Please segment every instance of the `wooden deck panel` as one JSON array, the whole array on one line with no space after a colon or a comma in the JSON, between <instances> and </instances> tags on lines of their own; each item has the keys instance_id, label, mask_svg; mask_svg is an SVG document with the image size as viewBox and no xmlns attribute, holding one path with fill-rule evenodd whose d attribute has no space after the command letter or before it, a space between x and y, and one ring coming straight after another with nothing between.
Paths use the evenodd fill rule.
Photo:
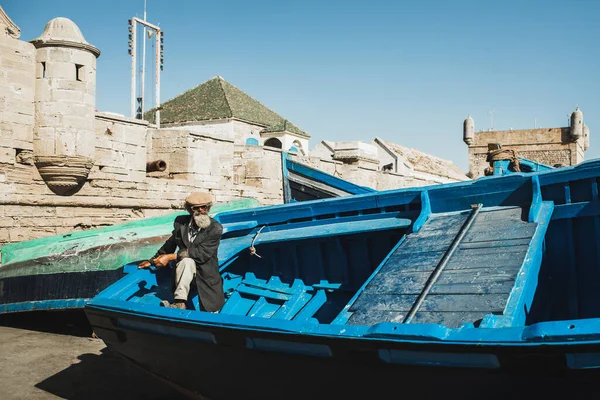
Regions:
<instances>
[{"instance_id":1,"label":"wooden deck panel","mask_svg":"<svg viewBox=\"0 0 600 400\"><path fill-rule=\"evenodd\" d=\"M411 323L437 323L456 328L466 322L477 322L487 314L502 314L523 262L531 238L535 232L536 224L521 221L523 211L517 207L484 209L478 216L426 297ZM347 323L372 325L381 322L398 322L399 317L408 313L457 235L468 214L460 214L434 216L416 233L408 236L404 243L399 246L365 288L348 310L353 314L349 316Z\"/></svg>"}]
</instances>

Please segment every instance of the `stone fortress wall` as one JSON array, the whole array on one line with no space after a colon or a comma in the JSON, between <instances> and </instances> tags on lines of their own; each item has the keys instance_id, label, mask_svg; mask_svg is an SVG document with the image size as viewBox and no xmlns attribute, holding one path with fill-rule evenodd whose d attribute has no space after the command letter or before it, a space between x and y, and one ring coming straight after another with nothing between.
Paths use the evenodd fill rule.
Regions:
<instances>
[{"instance_id":1,"label":"stone fortress wall","mask_svg":"<svg viewBox=\"0 0 600 400\"><path fill-rule=\"evenodd\" d=\"M78 27L69 19L57 18L49 22L41 36L29 43L19 40L18 29L0 8L0 244L22 241L52 235L116 224L136 219L161 215L181 209L183 198L193 190L210 190L219 202L250 197L265 205L283 203L281 151L267 146L250 146L240 143L240 133L249 127L238 120L221 120L197 126L157 129L146 122L111 113L95 111L96 59L101 52L86 42ZM345 163L331 159L297 155L299 160L349 181L381 190L407 186L407 177L378 171L374 160ZM146 172L146 163L163 159L167 164L166 171ZM434 180L409 179L412 186L439 183Z\"/></svg>"},{"instance_id":2,"label":"stone fortress wall","mask_svg":"<svg viewBox=\"0 0 600 400\"><path fill-rule=\"evenodd\" d=\"M86 41L79 28L67 18L57 18L49 22L40 37L27 43L19 39L19 30L0 7L0 245L161 215L181 209L183 200L193 190L209 190L221 202L242 198L256 198L262 205L283 204L282 159L280 149L262 145L246 145L245 139L264 128L233 118L158 129L147 122L108 112L95 112L96 62L101 52ZM298 161L353 183L381 190L463 181L470 179L449 162L409 149L392 146L376 138L373 142L321 142L314 152L289 153ZM476 170L486 141L496 140L502 143L505 139L478 132L469 145L469 159ZM571 163L579 162L584 156L580 145L571 143L560 148ZM147 162L164 160L167 166L164 171L147 172ZM552 132L552 140L559 141L559 131ZM553 144L543 151L558 151Z\"/></svg>"},{"instance_id":3,"label":"stone fortress wall","mask_svg":"<svg viewBox=\"0 0 600 400\"><path fill-rule=\"evenodd\" d=\"M496 131L483 131L475 132L474 121L470 116L464 121L463 130L463 140L468 145L469 175L473 180L484 175L484 171L490 164L486 161L489 143L499 143L503 149L510 149L515 151L518 156L540 163L551 166L569 166L578 164L584 160L584 152L588 149L590 141L590 131L588 126L583 123L583 112L578 108L572 112L569 127L553 128L541 128L522 130Z\"/></svg>"}]
</instances>

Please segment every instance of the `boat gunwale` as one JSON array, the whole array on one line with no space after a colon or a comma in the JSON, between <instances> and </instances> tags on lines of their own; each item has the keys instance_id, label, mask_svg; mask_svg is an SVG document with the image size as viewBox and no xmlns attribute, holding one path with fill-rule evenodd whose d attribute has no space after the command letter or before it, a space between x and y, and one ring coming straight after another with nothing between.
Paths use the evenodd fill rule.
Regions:
<instances>
[{"instance_id":1,"label":"boat gunwale","mask_svg":"<svg viewBox=\"0 0 600 400\"><path fill-rule=\"evenodd\" d=\"M578 339L571 333L567 339L553 340L553 336L546 334L548 330L560 326L571 332L574 331L570 327L584 320L547 321L521 327L499 328L480 328L465 326L457 328L448 328L439 324L405 324L384 322L371 326L318 324L284 320L273 321L269 319L252 317L248 316L217 314L192 310L180 310L151 306L152 311L135 310L122 306L126 301L110 299L104 301L93 299L84 306L86 314L90 312L106 318L126 318L179 328L198 331L215 329L233 331L246 336L248 331L254 334L282 335L286 338L295 337L310 342L323 339L344 340L358 340L405 344L456 346L472 350L499 347L547 348L565 346L570 349L576 346L582 350L587 346L600 345L600 333L593 335L597 338ZM426 329L443 333L445 337L424 336ZM586 323L600 325L600 318L585 319ZM116 325L112 330L128 329ZM591 335L587 331L580 336ZM469 333L479 333L483 335L469 335ZM400 330L405 333L396 333Z\"/></svg>"}]
</instances>

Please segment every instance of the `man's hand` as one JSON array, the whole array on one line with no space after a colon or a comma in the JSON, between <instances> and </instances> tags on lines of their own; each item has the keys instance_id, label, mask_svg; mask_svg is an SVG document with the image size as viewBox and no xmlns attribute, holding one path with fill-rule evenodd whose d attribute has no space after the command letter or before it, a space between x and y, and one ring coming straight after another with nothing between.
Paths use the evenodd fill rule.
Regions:
<instances>
[{"instance_id":1,"label":"man's hand","mask_svg":"<svg viewBox=\"0 0 600 400\"><path fill-rule=\"evenodd\" d=\"M144 260L146 261L142 261L139 265L138 263L138 269L144 269L149 267L153 264L148 260Z\"/></svg>"},{"instance_id":2,"label":"man's hand","mask_svg":"<svg viewBox=\"0 0 600 400\"><path fill-rule=\"evenodd\" d=\"M164 267L172 260L176 260L177 256L176 254L162 254L155 258L154 259L154 265L159 268Z\"/></svg>"}]
</instances>

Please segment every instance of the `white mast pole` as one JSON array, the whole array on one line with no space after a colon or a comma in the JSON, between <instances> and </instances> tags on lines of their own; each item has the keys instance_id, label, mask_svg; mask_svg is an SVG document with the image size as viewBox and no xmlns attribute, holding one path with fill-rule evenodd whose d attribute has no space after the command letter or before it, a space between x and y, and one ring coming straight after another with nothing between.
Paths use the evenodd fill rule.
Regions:
<instances>
[{"instance_id":1,"label":"white mast pole","mask_svg":"<svg viewBox=\"0 0 600 400\"><path fill-rule=\"evenodd\" d=\"M144 107L145 99L144 95L145 89L145 76L146 54L146 40L147 30L144 24L143 33L143 52L142 57L141 80L141 100L140 105L142 117L143 120ZM144 0L144 12L143 17L145 22L147 17L146 10L146 0Z\"/></svg>"},{"instance_id":2,"label":"white mast pole","mask_svg":"<svg viewBox=\"0 0 600 400\"><path fill-rule=\"evenodd\" d=\"M133 120L136 116L136 31L137 25L135 19L136 18L132 18L132 33L131 31L132 37L131 41L132 47L131 46L132 54L132 68L131 75L132 73L131 80L131 117Z\"/></svg>"},{"instance_id":3,"label":"white mast pole","mask_svg":"<svg viewBox=\"0 0 600 400\"><path fill-rule=\"evenodd\" d=\"M160 39L162 35L162 31L158 30L156 32L156 62L155 66L156 76L155 80L156 84L156 93L155 97L156 105L156 113L155 115L156 119L155 123L156 123L157 128L160 128L160 51L161 53L160 44Z\"/></svg>"}]
</instances>

